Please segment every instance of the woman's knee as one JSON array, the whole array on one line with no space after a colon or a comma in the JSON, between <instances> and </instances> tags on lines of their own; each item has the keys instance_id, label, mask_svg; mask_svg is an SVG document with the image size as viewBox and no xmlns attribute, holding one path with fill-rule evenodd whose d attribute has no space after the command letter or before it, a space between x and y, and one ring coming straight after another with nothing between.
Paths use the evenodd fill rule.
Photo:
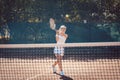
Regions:
<instances>
[{"instance_id":1,"label":"woman's knee","mask_svg":"<svg viewBox=\"0 0 120 80\"><path fill-rule=\"evenodd\" d=\"M61 63L61 59L57 59L57 62L60 63Z\"/></svg>"},{"instance_id":2,"label":"woman's knee","mask_svg":"<svg viewBox=\"0 0 120 80\"><path fill-rule=\"evenodd\" d=\"M61 58L60 60L58 57L57 62L61 62Z\"/></svg>"}]
</instances>

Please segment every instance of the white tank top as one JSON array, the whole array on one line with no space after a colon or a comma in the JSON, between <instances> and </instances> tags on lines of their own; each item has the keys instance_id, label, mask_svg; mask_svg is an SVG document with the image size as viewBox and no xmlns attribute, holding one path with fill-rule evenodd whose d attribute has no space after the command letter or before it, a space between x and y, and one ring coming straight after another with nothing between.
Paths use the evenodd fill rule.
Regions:
<instances>
[{"instance_id":1,"label":"white tank top","mask_svg":"<svg viewBox=\"0 0 120 80\"><path fill-rule=\"evenodd\" d=\"M59 41L58 39L57 44L64 44L66 40L67 39L63 36L59 35L56 35L59 37Z\"/></svg>"}]
</instances>

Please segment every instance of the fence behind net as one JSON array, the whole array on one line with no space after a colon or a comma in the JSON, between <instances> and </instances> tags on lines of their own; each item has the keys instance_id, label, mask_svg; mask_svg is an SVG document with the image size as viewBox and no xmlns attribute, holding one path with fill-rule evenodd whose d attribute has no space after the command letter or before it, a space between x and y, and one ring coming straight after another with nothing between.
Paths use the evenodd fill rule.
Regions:
<instances>
[{"instance_id":1,"label":"fence behind net","mask_svg":"<svg viewBox=\"0 0 120 80\"><path fill-rule=\"evenodd\" d=\"M94 80L98 79L99 80L119 80L120 78L120 53L120 42L102 42L98 43L67 43L63 45L59 45L60 46L63 46L65 49L65 53L63 59L63 69L65 73L65 77L64 80L90 80L90 79ZM54 55L53 52L54 47L58 45L54 44L1 44L0 47L0 80L58 80L60 76L58 74L54 74L52 73L52 69L51 67L54 61L56 60ZM59 73L59 69L57 68L58 73Z\"/></svg>"}]
</instances>

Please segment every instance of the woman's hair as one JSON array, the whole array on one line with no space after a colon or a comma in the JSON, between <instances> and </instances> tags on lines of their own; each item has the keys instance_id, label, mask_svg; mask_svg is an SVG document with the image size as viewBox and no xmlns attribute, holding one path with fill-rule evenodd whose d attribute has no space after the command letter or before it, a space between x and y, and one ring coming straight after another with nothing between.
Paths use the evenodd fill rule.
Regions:
<instances>
[{"instance_id":1,"label":"woman's hair","mask_svg":"<svg viewBox=\"0 0 120 80\"><path fill-rule=\"evenodd\" d=\"M61 29L62 28L66 28L66 26L65 25L61 25L60 28Z\"/></svg>"}]
</instances>

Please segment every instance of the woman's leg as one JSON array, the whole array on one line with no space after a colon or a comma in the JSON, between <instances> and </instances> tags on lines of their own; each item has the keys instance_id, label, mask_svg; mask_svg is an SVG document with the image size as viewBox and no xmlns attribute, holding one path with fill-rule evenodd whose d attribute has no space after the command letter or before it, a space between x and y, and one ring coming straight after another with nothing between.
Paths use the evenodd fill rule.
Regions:
<instances>
[{"instance_id":1,"label":"woman's leg","mask_svg":"<svg viewBox=\"0 0 120 80\"><path fill-rule=\"evenodd\" d=\"M58 63L58 55L56 53L55 56L57 60L57 61L54 62L53 66L55 67Z\"/></svg>"},{"instance_id":2,"label":"woman's leg","mask_svg":"<svg viewBox=\"0 0 120 80\"><path fill-rule=\"evenodd\" d=\"M56 53L55 55L56 59L57 59L52 66L53 68L53 73L56 73L56 68L55 67L58 63L58 57Z\"/></svg>"},{"instance_id":3,"label":"woman's leg","mask_svg":"<svg viewBox=\"0 0 120 80\"><path fill-rule=\"evenodd\" d=\"M59 55L58 60L58 64L60 71L60 75L63 76L64 74L62 67L62 60L63 56Z\"/></svg>"},{"instance_id":4,"label":"woman's leg","mask_svg":"<svg viewBox=\"0 0 120 80\"><path fill-rule=\"evenodd\" d=\"M64 71L62 69L62 56L60 55L56 58L58 58L57 62L58 60L58 64L60 71Z\"/></svg>"},{"instance_id":5,"label":"woman's leg","mask_svg":"<svg viewBox=\"0 0 120 80\"><path fill-rule=\"evenodd\" d=\"M54 67L58 64L60 71L62 71L62 56L60 55L56 55L57 62L56 60L53 65Z\"/></svg>"},{"instance_id":6,"label":"woman's leg","mask_svg":"<svg viewBox=\"0 0 120 80\"><path fill-rule=\"evenodd\" d=\"M56 59L58 60L54 62L53 67L53 72L56 72L55 65L56 67L57 63L60 71L60 75L64 75L62 67L62 57L64 56L62 56L58 54L57 56L56 54Z\"/></svg>"}]
</instances>

